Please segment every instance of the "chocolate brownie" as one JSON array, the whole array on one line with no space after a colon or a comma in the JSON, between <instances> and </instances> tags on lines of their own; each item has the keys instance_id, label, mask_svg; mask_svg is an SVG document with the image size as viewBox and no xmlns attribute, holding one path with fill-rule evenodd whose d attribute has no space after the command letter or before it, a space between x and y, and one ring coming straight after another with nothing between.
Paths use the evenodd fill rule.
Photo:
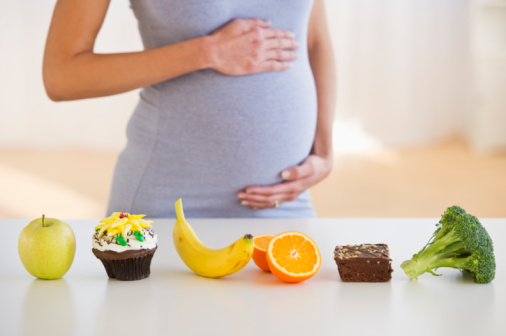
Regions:
<instances>
[{"instance_id":1,"label":"chocolate brownie","mask_svg":"<svg viewBox=\"0 0 506 336\"><path fill-rule=\"evenodd\" d=\"M348 282L382 282L390 280L392 271L391 264L391 260L389 257L389 250L387 244L362 244L358 245L336 246L334 254L334 258L336 261L341 279Z\"/></svg>"}]
</instances>

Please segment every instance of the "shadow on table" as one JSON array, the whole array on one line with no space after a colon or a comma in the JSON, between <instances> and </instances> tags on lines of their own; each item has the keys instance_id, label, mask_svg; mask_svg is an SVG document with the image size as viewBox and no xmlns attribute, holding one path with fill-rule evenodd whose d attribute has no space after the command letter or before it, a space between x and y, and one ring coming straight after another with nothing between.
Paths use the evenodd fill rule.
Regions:
<instances>
[{"instance_id":1,"label":"shadow on table","mask_svg":"<svg viewBox=\"0 0 506 336\"><path fill-rule=\"evenodd\" d=\"M20 327L21 335L62 335L67 336L75 334L75 313L74 300L66 279L50 280L34 279L28 288L26 295L24 299L21 314Z\"/></svg>"}]
</instances>

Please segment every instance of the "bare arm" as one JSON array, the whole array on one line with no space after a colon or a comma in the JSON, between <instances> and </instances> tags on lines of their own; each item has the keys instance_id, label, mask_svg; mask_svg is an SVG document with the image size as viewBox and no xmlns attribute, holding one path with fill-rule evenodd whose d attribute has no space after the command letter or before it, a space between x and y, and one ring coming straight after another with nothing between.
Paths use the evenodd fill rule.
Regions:
<instances>
[{"instance_id":1,"label":"bare arm","mask_svg":"<svg viewBox=\"0 0 506 336\"><path fill-rule=\"evenodd\" d=\"M315 138L313 146L312 153L329 160L328 164L332 165L333 150L332 143L332 134L337 87L335 58L333 53L330 36L328 30L323 0L316 0L311 15L309 26L308 46L309 52L309 58L317 90L318 112ZM328 172L330 173L331 165Z\"/></svg>"},{"instance_id":2,"label":"bare arm","mask_svg":"<svg viewBox=\"0 0 506 336\"><path fill-rule=\"evenodd\" d=\"M210 35L159 48L138 52L110 54L94 54L94 44L105 17L110 0L57 0L47 39L43 65L43 78L48 96L54 101L79 99L111 95L150 85L201 69L212 68L230 75L240 75L265 71L277 71L287 69L290 65L289 61L296 58L296 54L288 49L294 49L298 46L288 31L269 28L269 23L257 19L235 20Z\"/></svg>"},{"instance_id":3,"label":"bare arm","mask_svg":"<svg viewBox=\"0 0 506 336\"><path fill-rule=\"evenodd\" d=\"M272 208L283 202L293 201L304 191L324 179L331 172L333 160L332 131L334 115L334 109L336 98L336 67L326 20L324 4L324 0L315 0L309 21L308 38L308 47L309 59L316 84L318 108L316 132L311 153L306 160L299 165L285 169L281 174L285 182L269 186L250 186L244 191L239 192L238 196L241 200L241 204L259 209Z\"/></svg>"}]
</instances>

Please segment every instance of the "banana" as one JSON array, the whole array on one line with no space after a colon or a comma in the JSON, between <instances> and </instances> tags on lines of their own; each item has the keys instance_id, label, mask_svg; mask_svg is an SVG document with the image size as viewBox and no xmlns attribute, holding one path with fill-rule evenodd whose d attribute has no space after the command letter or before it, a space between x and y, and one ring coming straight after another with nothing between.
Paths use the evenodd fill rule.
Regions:
<instances>
[{"instance_id":1,"label":"banana","mask_svg":"<svg viewBox=\"0 0 506 336\"><path fill-rule=\"evenodd\" d=\"M198 238L193 229L185 219L182 204L182 200L178 199L175 204L176 216L176 221L173 232L173 239L176 250L183 261L190 269L199 275L204 277L215 278L226 276L235 273L244 267L250 260L252 256L254 248L252 234L247 234L240 238L230 245L221 249L211 249L204 245Z\"/></svg>"}]
</instances>

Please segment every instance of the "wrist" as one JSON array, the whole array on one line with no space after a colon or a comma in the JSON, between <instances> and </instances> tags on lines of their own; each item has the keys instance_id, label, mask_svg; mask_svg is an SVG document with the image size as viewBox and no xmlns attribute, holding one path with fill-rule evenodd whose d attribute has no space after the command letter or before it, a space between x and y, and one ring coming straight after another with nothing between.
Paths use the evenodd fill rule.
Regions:
<instances>
[{"instance_id":1,"label":"wrist","mask_svg":"<svg viewBox=\"0 0 506 336\"><path fill-rule=\"evenodd\" d=\"M324 122L320 122L320 125L317 125L317 128L312 148L310 153L328 161L332 162L334 153L332 139L333 139L332 132L332 127L327 126L332 124L332 121L328 121L328 123L325 123L323 128L321 125ZM318 114L323 113L319 109Z\"/></svg>"},{"instance_id":2,"label":"wrist","mask_svg":"<svg viewBox=\"0 0 506 336\"><path fill-rule=\"evenodd\" d=\"M333 150L331 146L330 147L322 148L318 148L318 147L314 145L311 151L311 154L319 157L325 160L326 161L332 162L333 160Z\"/></svg>"},{"instance_id":3,"label":"wrist","mask_svg":"<svg viewBox=\"0 0 506 336\"><path fill-rule=\"evenodd\" d=\"M201 55L199 63L199 68L202 69L215 68L217 64L216 53L217 55L216 49L216 45L215 36L209 35L198 38L199 44L199 55Z\"/></svg>"}]
</instances>

